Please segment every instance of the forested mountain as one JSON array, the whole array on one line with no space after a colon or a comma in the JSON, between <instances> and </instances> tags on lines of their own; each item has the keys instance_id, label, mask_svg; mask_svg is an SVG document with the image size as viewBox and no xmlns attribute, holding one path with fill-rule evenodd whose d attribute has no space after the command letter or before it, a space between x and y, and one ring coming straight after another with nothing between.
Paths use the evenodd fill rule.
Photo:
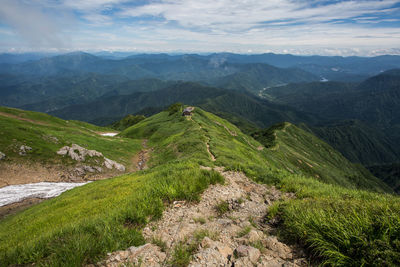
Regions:
<instances>
[{"instance_id":1,"label":"forested mountain","mask_svg":"<svg viewBox=\"0 0 400 267\"><path fill-rule=\"evenodd\" d=\"M397 55L369 58L347 57L305 57L269 54L255 55L240 55L225 53L205 55L188 54L184 55L144 54L125 57L105 57L79 52L40 58L5 60L0 65L0 105L19 107L30 110L47 112L63 118L83 120L103 125L109 124L129 114L153 115L172 103L179 102L196 105L230 120L247 132L250 133L283 121L299 124L329 143L352 161L367 165L387 164L399 161L400 133L400 74L398 69L380 72L400 65ZM322 82L320 78L337 79Z\"/></svg>"},{"instance_id":2,"label":"forested mountain","mask_svg":"<svg viewBox=\"0 0 400 267\"><path fill-rule=\"evenodd\" d=\"M128 114L132 114L137 113L143 109L153 107L164 107L176 102L181 102L193 105L197 105L217 114L231 114L248 120L263 127L266 127L281 121L288 121L297 122L306 121L313 122L314 118L292 108L272 103L266 100L260 99L248 93L243 93L229 90L206 86L197 83L187 82L178 82L173 85L157 91L149 92L140 92L129 95L119 95L102 97L91 103L70 106L50 113L65 119L74 119L88 121L93 121L100 118L122 117ZM110 121L104 121L107 125Z\"/></svg>"}]
</instances>

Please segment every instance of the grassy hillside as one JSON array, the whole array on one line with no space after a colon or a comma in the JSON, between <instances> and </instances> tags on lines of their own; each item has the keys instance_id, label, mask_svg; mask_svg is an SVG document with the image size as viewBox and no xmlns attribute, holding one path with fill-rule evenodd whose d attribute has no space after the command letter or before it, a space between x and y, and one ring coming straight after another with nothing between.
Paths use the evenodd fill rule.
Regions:
<instances>
[{"instance_id":1,"label":"grassy hillside","mask_svg":"<svg viewBox=\"0 0 400 267\"><path fill-rule=\"evenodd\" d=\"M393 188L396 193L400 194L400 163L391 163L393 164L377 165L373 165L368 167L368 168L375 176L379 178L387 184L392 188Z\"/></svg>"},{"instance_id":2,"label":"grassy hillside","mask_svg":"<svg viewBox=\"0 0 400 267\"><path fill-rule=\"evenodd\" d=\"M276 185L284 191L294 192L298 198L279 203L270 210L270 216L279 215L282 220L282 234L293 240L298 240L307 246L320 263L338 262L347 265L359 265L366 262L391 265L398 264L400 260L398 244L399 240L400 211L399 198L389 195L375 193L356 189L360 181L347 178L326 180L310 177L304 168L287 159L299 157L309 163L315 163L319 151L307 147L314 139L292 125L275 129L277 136L275 145L265 148L257 141L241 132L238 128L221 118L197 108L191 117L182 117L179 106L177 111L165 111L146 119L123 131L120 135L140 142L144 139L148 139L147 146L152 149L149 169L101 181L96 181L63 194L59 197L41 203L15 215L7 217L0 221L0 265L21 264L35 262L41 265L60 266L73 266L95 262L108 252L144 243L140 233L147 221L159 218L165 204L184 199L189 201L196 200L201 192L210 184L223 181L217 172L200 170L199 166L224 166L228 169L242 171L257 181ZM340 159L331 151L333 159L326 168L349 166L342 171L350 174L358 171L348 163ZM369 190L384 191L378 182ZM292 137L297 139L296 149L290 149L293 145ZM343 184L354 189L346 189L338 184ZM307 151L297 152L297 147Z\"/></svg>"},{"instance_id":3,"label":"grassy hillside","mask_svg":"<svg viewBox=\"0 0 400 267\"><path fill-rule=\"evenodd\" d=\"M75 166L77 162L68 157L64 157L56 153L61 147L73 144L77 144L87 149L96 150L103 153L105 157L116 161L130 168L132 164L131 158L141 149L141 142L129 139L105 137L99 134L103 132L116 131L114 130L100 127L77 121L65 121L46 114L15 109L10 108L0 107L0 151L6 154L6 158L0 162L0 166L2 173L1 178L7 178L6 175L7 166L14 165L20 165L29 171L34 171L35 166L50 167L54 167L62 173L54 173L55 178L57 175L62 176L63 172ZM23 145L33 148L25 154L27 155L20 155L20 147ZM97 164L88 158L86 164ZM7 181L1 181L1 185L12 182L8 178Z\"/></svg>"},{"instance_id":4,"label":"grassy hillside","mask_svg":"<svg viewBox=\"0 0 400 267\"><path fill-rule=\"evenodd\" d=\"M392 140L386 136L383 132L360 121L356 120L347 120L327 124L322 126L306 127L319 137L323 139L344 155L348 159L353 162L360 163L366 166L385 163L395 162L400 158L400 154Z\"/></svg>"},{"instance_id":5,"label":"grassy hillside","mask_svg":"<svg viewBox=\"0 0 400 267\"><path fill-rule=\"evenodd\" d=\"M289 123L282 123L263 130L253 133L252 136L271 150L275 158L279 159L283 166L292 173L300 173L306 176L315 177L317 180L332 184L336 184L348 188L362 188L366 189L377 188L385 188L385 191L391 191L389 187L371 174L362 166L351 163L341 154L335 150L329 145L310 133L302 130L294 125Z\"/></svg>"}]
</instances>

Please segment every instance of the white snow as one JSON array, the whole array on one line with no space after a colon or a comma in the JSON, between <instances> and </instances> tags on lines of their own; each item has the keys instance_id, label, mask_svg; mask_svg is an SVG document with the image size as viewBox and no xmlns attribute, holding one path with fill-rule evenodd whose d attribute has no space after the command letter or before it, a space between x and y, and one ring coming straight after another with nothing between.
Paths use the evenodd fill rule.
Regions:
<instances>
[{"instance_id":1,"label":"white snow","mask_svg":"<svg viewBox=\"0 0 400 267\"><path fill-rule=\"evenodd\" d=\"M119 133L109 132L107 133L101 133L102 136L111 136L112 137L117 135Z\"/></svg>"},{"instance_id":2,"label":"white snow","mask_svg":"<svg viewBox=\"0 0 400 267\"><path fill-rule=\"evenodd\" d=\"M17 185L13 185L0 188L0 207L6 205L21 201L28 198L50 198L55 197L66 191L76 187L83 185L87 183L59 183L43 182L38 183L26 184Z\"/></svg>"}]
</instances>

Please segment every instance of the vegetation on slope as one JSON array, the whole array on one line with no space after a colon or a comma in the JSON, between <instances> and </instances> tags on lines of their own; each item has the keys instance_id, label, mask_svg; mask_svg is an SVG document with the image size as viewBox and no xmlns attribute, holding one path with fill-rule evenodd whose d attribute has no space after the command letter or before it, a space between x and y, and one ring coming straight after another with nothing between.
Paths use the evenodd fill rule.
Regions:
<instances>
[{"instance_id":1,"label":"vegetation on slope","mask_svg":"<svg viewBox=\"0 0 400 267\"><path fill-rule=\"evenodd\" d=\"M293 173L300 173L306 176L314 177L318 180L322 181L326 183L339 185L349 188L362 188L368 190L375 189L382 192L391 192L391 189L385 184L380 181L370 173L363 167L350 162L338 152L329 145L308 132L304 131L290 123L281 123L264 130L257 131L251 135L271 150L270 153L273 154L275 159L279 159L283 167Z\"/></svg>"},{"instance_id":2,"label":"vegetation on slope","mask_svg":"<svg viewBox=\"0 0 400 267\"><path fill-rule=\"evenodd\" d=\"M277 136L275 143L263 149L259 142L244 134L236 127L225 120L196 107L191 117L183 117L180 111L173 113L165 111L146 119L123 131L120 135L139 140L148 139L148 146L154 149L149 163L150 169L106 180L94 182L63 194L59 197L45 202L0 221L0 262L4 265L35 262L45 265L79 265L96 261L109 251L141 244L143 240L139 233L148 220L159 218L165 203L178 199L195 200L208 184L223 181L217 173L199 169L199 165L211 166L216 165L244 172L250 177L260 182L274 184L285 191L294 192L298 198L291 200L285 200L270 210L270 216L279 215L282 220L282 232L286 237L303 242L319 262L329 264L359 265L364 263L394 265L400 263L399 242L400 202L398 197L360 190L356 190L360 181L348 178L324 180L312 177L294 162L286 159L298 157L312 164L321 153L334 157L325 167L336 173L341 166L349 166L342 170L350 174L358 171L343 158L338 158L329 146L323 147L322 152L307 147L315 140L295 127L287 124L275 129ZM369 183L372 190L381 191L387 189L378 184ZM296 149L306 149L303 154ZM340 184L354 188L347 189ZM25 236L31 237L27 243Z\"/></svg>"},{"instance_id":3,"label":"vegetation on slope","mask_svg":"<svg viewBox=\"0 0 400 267\"><path fill-rule=\"evenodd\" d=\"M377 177L387 184L392 188L393 188L396 193L400 194L400 163L391 163L393 164L375 165L369 166L368 169Z\"/></svg>"},{"instance_id":4,"label":"vegetation on slope","mask_svg":"<svg viewBox=\"0 0 400 267\"><path fill-rule=\"evenodd\" d=\"M133 115L129 114L120 120L113 123L110 127L116 130L121 131L126 129L145 119L145 116L141 115Z\"/></svg>"},{"instance_id":5,"label":"vegetation on slope","mask_svg":"<svg viewBox=\"0 0 400 267\"><path fill-rule=\"evenodd\" d=\"M337 150L341 152L346 158L353 162L362 164L366 166L385 163L396 162L400 157L400 151L396 150L396 145L381 131L362 122L357 120L346 120L319 126L313 126L309 127L301 125L306 129L323 139Z\"/></svg>"},{"instance_id":6,"label":"vegetation on slope","mask_svg":"<svg viewBox=\"0 0 400 267\"><path fill-rule=\"evenodd\" d=\"M201 170L197 164L189 163L176 163L163 165L144 172L139 172L105 180L93 182L81 187L69 191L56 198L41 203L13 216L8 217L0 221L0 266L7 266L15 264L24 264L34 262L40 265L53 266L78 266L89 263L95 263L108 252L145 243L140 231L149 220L157 219L161 216L165 203L170 203L175 200L184 200L193 201L198 199L200 193L211 183L222 182L222 178L218 173Z\"/></svg>"},{"instance_id":7,"label":"vegetation on slope","mask_svg":"<svg viewBox=\"0 0 400 267\"><path fill-rule=\"evenodd\" d=\"M72 160L56 154L59 149L66 145L77 144L91 150L96 150L102 152L104 156L127 165L131 164L130 158L141 148L140 142L130 139L118 139L102 136L98 133L110 131L110 129L96 126L86 123L78 121L67 121L59 119L43 113L33 112L10 108L0 107L0 151L6 154L7 162L38 162L44 164L73 164ZM32 150L23 157L19 154L19 149L21 145L31 146Z\"/></svg>"},{"instance_id":8,"label":"vegetation on slope","mask_svg":"<svg viewBox=\"0 0 400 267\"><path fill-rule=\"evenodd\" d=\"M280 173L279 186L282 190L295 193L298 198L280 203L270 209L270 217L277 216L281 219L281 233L284 238L304 244L315 260L323 265L340 266L398 266L400 262L400 201L399 197L368 192L360 190L348 189L338 186L329 185L309 178Z\"/></svg>"}]
</instances>

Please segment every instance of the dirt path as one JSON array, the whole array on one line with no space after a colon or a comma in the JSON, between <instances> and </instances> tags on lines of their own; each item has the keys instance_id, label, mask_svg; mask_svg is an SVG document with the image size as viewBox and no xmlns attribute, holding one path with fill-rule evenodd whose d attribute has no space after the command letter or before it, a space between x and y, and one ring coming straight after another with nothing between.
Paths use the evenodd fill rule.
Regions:
<instances>
[{"instance_id":1,"label":"dirt path","mask_svg":"<svg viewBox=\"0 0 400 267\"><path fill-rule=\"evenodd\" d=\"M142 145L143 149L137 154L132 158L133 165L135 169L133 170L143 170L148 168L147 166L147 162L149 158L150 154L150 149L147 148L147 144L148 140L146 138L144 141L143 139Z\"/></svg>"},{"instance_id":2,"label":"dirt path","mask_svg":"<svg viewBox=\"0 0 400 267\"><path fill-rule=\"evenodd\" d=\"M237 136L237 133L233 131L232 131L227 127L224 125L223 125L217 121L215 121L213 122L220 126L224 127L225 130L232 136Z\"/></svg>"},{"instance_id":3,"label":"dirt path","mask_svg":"<svg viewBox=\"0 0 400 267\"><path fill-rule=\"evenodd\" d=\"M19 120L28 122L41 125L48 126L49 126L49 124L42 122L26 118L18 116L13 114L2 112L0 112L0 116L4 116L5 117L17 119Z\"/></svg>"},{"instance_id":4,"label":"dirt path","mask_svg":"<svg viewBox=\"0 0 400 267\"><path fill-rule=\"evenodd\" d=\"M274 229L268 224L267 213L268 206L275 201L284 197L293 197L289 194L285 195L273 187L269 187L252 182L243 173L235 172L226 172L221 169L217 169L225 178L225 185L212 185L202 194L200 203L176 202L164 212L162 219L151 223L143 230L143 234L148 243L140 247L131 247L127 250L110 253L106 259L97 266L173 266L174 252L176 248L186 249L191 248L191 256L189 266L300 266L307 265L300 249L290 247L278 241L274 235Z\"/></svg>"},{"instance_id":5,"label":"dirt path","mask_svg":"<svg viewBox=\"0 0 400 267\"><path fill-rule=\"evenodd\" d=\"M209 140L206 144L208 154L210 155L212 161L216 161L216 159L214 155L210 150L209 142Z\"/></svg>"}]
</instances>

